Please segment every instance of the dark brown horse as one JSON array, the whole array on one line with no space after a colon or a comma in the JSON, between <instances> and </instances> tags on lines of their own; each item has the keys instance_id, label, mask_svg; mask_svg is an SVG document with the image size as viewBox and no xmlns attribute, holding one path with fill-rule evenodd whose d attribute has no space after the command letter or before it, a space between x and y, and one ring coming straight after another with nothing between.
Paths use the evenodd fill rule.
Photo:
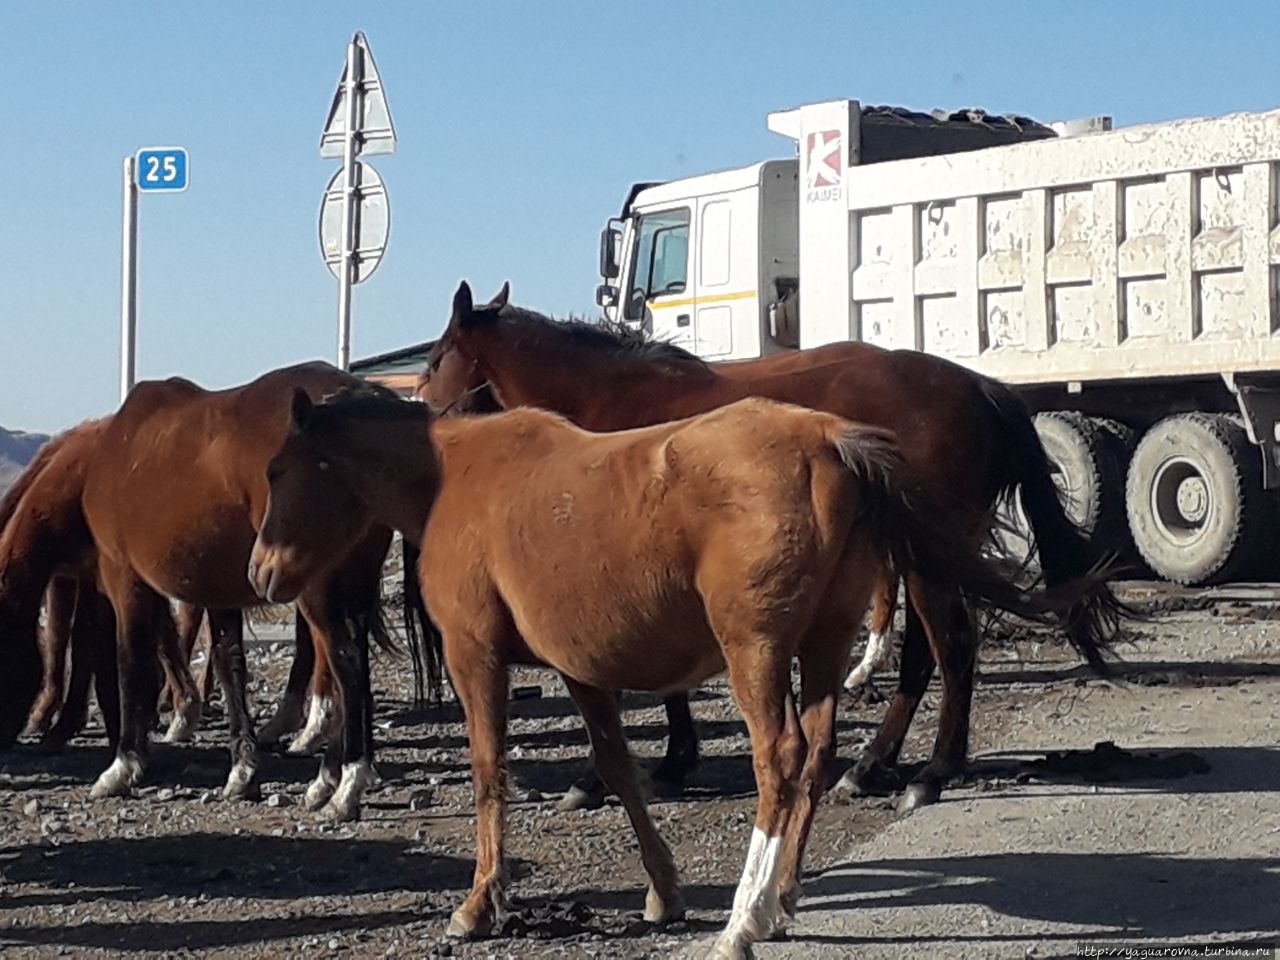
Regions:
<instances>
[{"instance_id":1,"label":"dark brown horse","mask_svg":"<svg viewBox=\"0 0 1280 960\"><path fill-rule=\"evenodd\" d=\"M451 920L449 934L463 937L491 932L504 907L505 743L509 666L522 662L557 669L585 719L600 773L620 797L637 835L650 884L644 916L658 923L684 914L676 867L646 808L619 717L615 690L684 691L725 670L750 734L760 800L745 868L716 956L747 957L752 941L769 937L795 915L803 853L832 740L841 672L873 592L888 574L906 575L925 624L943 622L954 602L967 600L1041 618L1049 605L1069 609L1096 585L1078 582L1056 600L1028 597L981 557L976 543L951 510L937 511L894 479L898 459L885 435L831 415L763 400L746 400L688 420L614 434L587 433L554 414L532 409L431 422L430 412L379 387L316 406L301 392L294 403L294 428L270 465L271 493L249 571L264 598L290 600L369 522L421 531L423 588L431 615L442 630L447 667L466 713L476 805L477 859L473 889ZM792 659L800 660L799 700L791 683Z\"/></svg>"},{"instance_id":2,"label":"dark brown horse","mask_svg":"<svg viewBox=\"0 0 1280 960\"><path fill-rule=\"evenodd\" d=\"M672 345L639 341L594 325L552 322L537 313L508 305L508 286L489 304L474 307L470 287L460 285L448 325L433 348L417 392L436 410L486 385L506 409L530 404L559 412L586 429L601 431L633 428L694 415L752 395L782 400L893 430L910 474L962 517L975 543L987 537L996 505L1017 491L1038 543L1046 583L1063 583L1094 569L1100 558L1065 514L1052 479L1050 465L1024 405L1006 386L940 358L913 351L888 351L863 343L835 345L807 354L733 364L729 374ZM973 679L978 639L971 616L958 606L929 634L919 620L920 604L908 604L899 686L878 735L845 780L859 790L879 789L889 781L908 728L937 663L942 670L942 701L938 735L932 756L903 796L903 810L937 800L944 782L962 770L966 759ZM1118 605L1107 590L1092 594L1066 623L1070 638L1086 654L1115 627ZM696 740L686 700L668 699L673 741L659 774L682 780L681 760L696 759ZM876 591L875 633L887 632L898 580L889 575Z\"/></svg>"},{"instance_id":3,"label":"dark brown horse","mask_svg":"<svg viewBox=\"0 0 1280 960\"><path fill-rule=\"evenodd\" d=\"M39 637L44 682L27 722L27 733L42 733L42 747L56 750L82 728L87 716L89 689L97 666L106 658L113 658L114 631L94 607L102 603L91 562L64 566L49 582L45 592L46 624ZM8 526L22 505L37 521L42 512L70 515L79 510L79 485L82 481L83 465L106 426L106 419L86 422L47 442L0 501L0 534ZM172 720L165 738L169 742L190 741L210 684L211 653L198 692L188 670L191 649L206 611L183 603L179 606L180 644L159 643L159 659L166 676L165 701L172 708ZM54 499L47 494L51 487L36 485L40 476L50 465L63 478ZM69 683L66 670L69 651L71 663Z\"/></svg>"},{"instance_id":4,"label":"dark brown horse","mask_svg":"<svg viewBox=\"0 0 1280 960\"><path fill-rule=\"evenodd\" d=\"M298 387L320 394L360 382L322 363L275 371L242 388L210 393L182 380L140 384L95 440L65 454L66 469L39 471L32 488L43 488L55 512L33 503L8 526L0 543L0 644L12 654L12 667L0 679L0 735L13 739L35 695L40 673L35 637L40 596L53 573L70 566L101 588L114 615L119 682L119 706L99 696L112 727L120 719L115 761L94 786L95 795L127 792L141 775L157 696L156 647L174 640L168 597L209 608L213 616L235 616L214 644L237 645L241 608L260 602L243 574L266 500L266 463L287 429L289 399ZM380 570L391 532L369 529L357 547L332 558L331 570L307 591L304 614L317 635L316 649L334 669L344 726L327 751L321 773L308 792L308 805L319 808L332 798L331 812L340 819L357 815L361 793L373 777L367 646L369 637L388 643L379 614ZM250 792L256 768L256 747L244 699L243 655L227 665L230 676L223 683L232 724L233 768L226 787L230 796Z\"/></svg>"},{"instance_id":5,"label":"dark brown horse","mask_svg":"<svg viewBox=\"0 0 1280 960\"><path fill-rule=\"evenodd\" d=\"M8 491L0 506L3 522L0 526L0 646L5 656L5 669L0 672L0 747L12 744L23 728L42 685L43 667L37 636L41 603L48 596L50 607L49 630L71 631L71 644L81 665L96 667L98 697L110 739L118 732L114 665L98 662L100 653L111 649L99 639L113 627L99 593L93 589L95 554L80 503L86 464L101 432L102 422L89 422L47 443ZM76 682L88 675L82 670ZM80 591L83 582L92 588Z\"/></svg>"}]
</instances>

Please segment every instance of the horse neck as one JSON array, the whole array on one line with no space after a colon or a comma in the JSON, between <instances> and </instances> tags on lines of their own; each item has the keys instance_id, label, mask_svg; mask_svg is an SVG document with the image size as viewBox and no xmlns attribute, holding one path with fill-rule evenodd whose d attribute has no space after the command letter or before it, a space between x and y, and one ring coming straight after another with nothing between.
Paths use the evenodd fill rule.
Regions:
<instances>
[{"instance_id":1,"label":"horse neck","mask_svg":"<svg viewBox=\"0 0 1280 960\"><path fill-rule=\"evenodd\" d=\"M351 473L360 478L359 496L377 522L400 532L411 545L419 546L438 484L438 467L427 424L388 423L385 428L375 427L364 430L349 447L355 468Z\"/></svg>"},{"instance_id":2,"label":"horse neck","mask_svg":"<svg viewBox=\"0 0 1280 960\"><path fill-rule=\"evenodd\" d=\"M544 342L534 337L520 338L489 332L475 354L480 373L488 380L497 399L506 410L521 406L535 406L554 411L591 430L623 429L668 418L645 416L645 412L656 409L658 398L677 397L717 389L719 379L712 371L693 368L687 371L664 367L645 357L624 355L566 344ZM601 398L608 398L610 402L602 406Z\"/></svg>"}]
</instances>

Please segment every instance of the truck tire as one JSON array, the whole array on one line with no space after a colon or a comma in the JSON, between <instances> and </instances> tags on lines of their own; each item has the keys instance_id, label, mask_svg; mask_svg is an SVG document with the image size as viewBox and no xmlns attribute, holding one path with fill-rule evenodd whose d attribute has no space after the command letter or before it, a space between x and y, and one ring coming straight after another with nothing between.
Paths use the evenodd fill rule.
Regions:
<instances>
[{"instance_id":1,"label":"truck tire","mask_svg":"<svg viewBox=\"0 0 1280 960\"><path fill-rule=\"evenodd\" d=\"M1055 469L1054 481L1060 492L1065 512L1086 534L1102 556L1120 556L1123 562L1133 554L1125 508L1125 476L1132 443L1132 431L1119 422L1092 417L1073 411L1052 411L1035 415L1034 424L1046 453ZM1040 573L1037 559L1030 555L1031 533L1020 505L1016 503L1002 519L1014 527L1013 531L997 537L1005 550L1033 572Z\"/></svg>"},{"instance_id":2,"label":"truck tire","mask_svg":"<svg viewBox=\"0 0 1280 960\"><path fill-rule=\"evenodd\" d=\"M1035 416L1035 425L1047 454L1057 469L1055 482L1063 496L1064 507L1069 517L1083 530L1103 554L1120 554L1129 548L1129 535L1125 504L1125 481L1130 449L1130 430L1117 422L1090 417L1074 411L1053 411Z\"/></svg>"},{"instance_id":3,"label":"truck tire","mask_svg":"<svg viewBox=\"0 0 1280 960\"><path fill-rule=\"evenodd\" d=\"M1129 467L1126 491L1127 510L1133 541L1143 558L1157 575L1181 584L1202 585L1247 576L1265 541L1267 505L1261 485L1261 458L1237 417L1195 413L1168 417L1148 430L1136 447Z\"/></svg>"}]
</instances>

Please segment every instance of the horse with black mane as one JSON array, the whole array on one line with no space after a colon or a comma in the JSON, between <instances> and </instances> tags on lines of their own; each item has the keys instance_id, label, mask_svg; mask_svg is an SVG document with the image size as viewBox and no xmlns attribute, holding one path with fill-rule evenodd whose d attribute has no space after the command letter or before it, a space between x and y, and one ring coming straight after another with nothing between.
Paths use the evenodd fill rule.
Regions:
<instances>
[{"instance_id":1,"label":"horse with black mane","mask_svg":"<svg viewBox=\"0 0 1280 960\"><path fill-rule=\"evenodd\" d=\"M673 421L755 395L792 403L892 430L912 479L953 512L975 545L989 535L997 506L1017 494L1034 533L1045 581L1051 585L1067 582L1097 568L1102 559L1063 511L1048 460L1025 406L1007 386L930 354L851 342L754 361L712 365L676 346L642 339L583 322L554 322L536 312L510 305L508 285L489 303L477 306L465 281L456 292L448 325L433 347L416 393L437 411L486 388L505 409L531 405L558 412L589 431L614 431ZM845 780L858 791L875 791L895 783L894 768L909 725L937 664L942 670L942 698L938 734L930 760L906 788L902 809L936 801L946 780L962 771L966 758L978 635L971 615L957 603L927 632L916 603L907 605L899 684L879 732ZM1108 589L1090 593L1063 623L1070 640L1100 670L1099 646L1115 631L1121 607ZM677 791L697 758L697 742L686 698L678 695L665 701L672 729L668 754L654 776ZM875 592L870 645L885 647L899 582L889 570ZM603 798L598 779L588 772L573 799L588 805Z\"/></svg>"}]
</instances>

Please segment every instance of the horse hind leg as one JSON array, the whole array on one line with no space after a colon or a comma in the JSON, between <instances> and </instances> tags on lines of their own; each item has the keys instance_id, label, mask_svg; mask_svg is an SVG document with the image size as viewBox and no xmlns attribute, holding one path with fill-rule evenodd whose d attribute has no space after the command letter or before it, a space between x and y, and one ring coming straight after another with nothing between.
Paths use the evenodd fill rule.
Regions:
<instances>
[{"instance_id":1,"label":"horse hind leg","mask_svg":"<svg viewBox=\"0 0 1280 960\"><path fill-rule=\"evenodd\" d=\"M258 736L258 742L260 747L276 747L283 737L297 731L303 726L307 688L313 677L315 670L316 649L310 625L300 610L295 610L295 651L285 689L273 717L265 724Z\"/></svg>"},{"instance_id":2,"label":"horse hind leg","mask_svg":"<svg viewBox=\"0 0 1280 960\"><path fill-rule=\"evenodd\" d=\"M617 696L613 693L585 686L565 676L564 681L586 723L598 773L619 796L638 839L643 863L650 880L644 916L645 920L654 923L663 923L682 918L685 910L677 872L670 849L658 832L648 811L634 759L628 749L619 713Z\"/></svg>"},{"instance_id":3,"label":"horse hind leg","mask_svg":"<svg viewBox=\"0 0 1280 960\"><path fill-rule=\"evenodd\" d=\"M327 744L340 743L343 726L340 713L330 648L331 640L327 639L319 644L314 644L311 659L313 666L310 682L311 692L306 721L285 752L295 756L310 756L323 751Z\"/></svg>"},{"instance_id":4,"label":"horse hind leg","mask_svg":"<svg viewBox=\"0 0 1280 960\"><path fill-rule=\"evenodd\" d=\"M239 610L208 611L211 641L210 655L226 700L229 727L232 767L223 791L224 799L254 799L259 793L257 781L258 764L257 745L246 698L247 668L243 642L243 616Z\"/></svg>"},{"instance_id":5,"label":"horse hind leg","mask_svg":"<svg viewBox=\"0 0 1280 960\"><path fill-rule=\"evenodd\" d=\"M921 615L933 655L940 667L942 688L937 734L933 751L926 765L907 786L897 808L899 813L907 813L919 807L937 802L947 781L963 772L966 762L978 637L972 617L965 604L955 597L941 597L921 589L918 601L923 608Z\"/></svg>"},{"instance_id":6,"label":"horse hind leg","mask_svg":"<svg viewBox=\"0 0 1280 960\"><path fill-rule=\"evenodd\" d=\"M898 577L889 575L877 588L873 595L873 603L867 643L862 659L849 673L844 682L845 689L854 696L869 703L879 702L881 697L871 681L875 674L880 672L888 662L893 646L893 621L897 605Z\"/></svg>"},{"instance_id":7,"label":"horse hind leg","mask_svg":"<svg viewBox=\"0 0 1280 960\"><path fill-rule=\"evenodd\" d=\"M119 682L120 732L114 761L99 777L91 789L91 797L128 796L144 777L148 748L148 737L155 715L159 689L157 641L176 647L176 630L168 602L127 571L103 571L117 619L117 637L116 652Z\"/></svg>"},{"instance_id":8,"label":"horse hind leg","mask_svg":"<svg viewBox=\"0 0 1280 960\"><path fill-rule=\"evenodd\" d=\"M859 795L884 793L901 787L901 780L894 769L908 730L935 669L935 661L923 626L914 606L909 603L905 611L906 618L898 687L890 703L877 734L854 766L845 773L838 785L838 789Z\"/></svg>"},{"instance_id":9,"label":"horse hind leg","mask_svg":"<svg viewBox=\"0 0 1280 960\"><path fill-rule=\"evenodd\" d=\"M64 690L66 683L66 668L69 640L75 610L77 582L68 578L55 577L48 586L45 594L47 617L45 628L41 633L40 646L43 669L43 680L40 693L28 717L24 735L46 734L59 714L65 708Z\"/></svg>"},{"instance_id":10,"label":"horse hind leg","mask_svg":"<svg viewBox=\"0 0 1280 960\"><path fill-rule=\"evenodd\" d=\"M854 631L851 627L862 619L859 614L838 626L827 624L810 630L800 650L800 726L808 748L797 794L797 808L783 842L782 862L779 871L779 899L786 917L793 921L801 891L800 880L804 855L816 807L828 783L827 776L835 756L835 723L839 689L836 679L842 666L847 663Z\"/></svg>"},{"instance_id":11,"label":"horse hind leg","mask_svg":"<svg viewBox=\"0 0 1280 960\"><path fill-rule=\"evenodd\" d=\"M784 841L796 812L802 775L808 751L790 687L790 655L780 642L766 636L757 636L725 648L730 685L749 730L759 797L757 813L742 875L736 890L729 922L714 944L712 956L719 958L748 958L754 941L768 939L784 926L788 919L780 893Z\"/></svg>"},{"instance_id":12,"label":"horse hind leg","mask_svg":"<svg viewBox=\"0 0 1280 960\"><path fill-rule=\"evenodd\" d=\"M166 680L165 688L171 697L172 713L170 723L163 740L171 744L192 742L203 708L190 670L190 656L204 613L203 608L184 603L179 606L180 624L179 630L163 630L158 640L158 653Z\"/></svg>"}]
</instances>

